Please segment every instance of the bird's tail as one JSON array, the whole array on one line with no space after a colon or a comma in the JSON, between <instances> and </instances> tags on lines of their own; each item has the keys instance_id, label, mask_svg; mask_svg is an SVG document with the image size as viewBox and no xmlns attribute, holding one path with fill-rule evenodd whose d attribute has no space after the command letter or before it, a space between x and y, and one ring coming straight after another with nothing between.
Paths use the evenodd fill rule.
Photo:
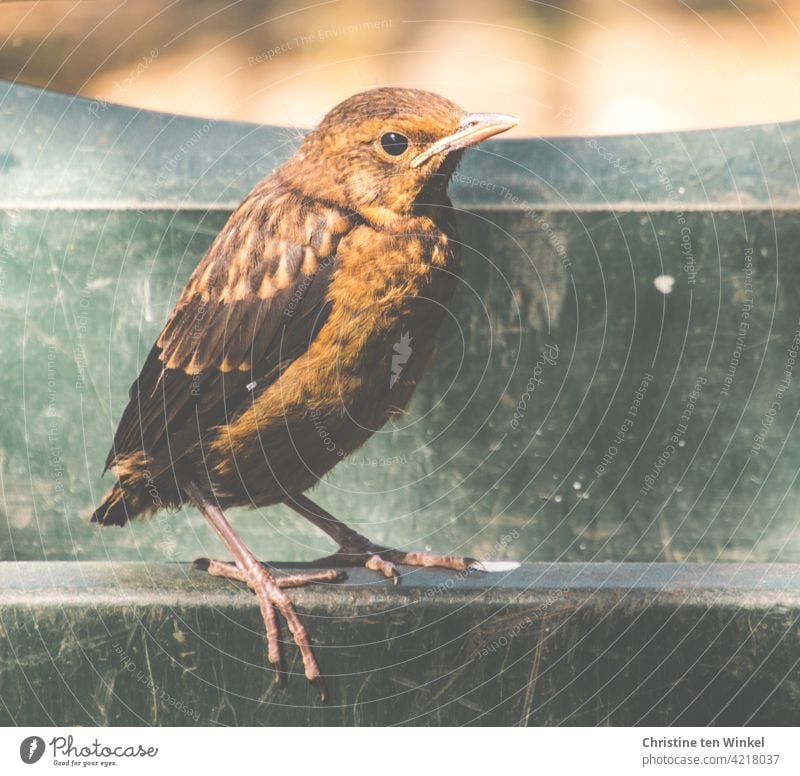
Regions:
<instances>
[{"instance_id":1,"label":"bird's tail","mask_svg":"<svg viewBox=\"0 0 800 776\"><path fill-rule=\"evenodd\" d=\"M116 458L112 464L117 481L91 516L91 521L104 526L112 525L123 526L130 520L138 516L147 516L162 509L179 508L183 501L182 495L164 474L164 468L140 451L131 455Z\"/></svg>"},{"instance_id":2,"label":"bird's tail","mask_svg":"<svg viewBox=\"0 0 800 776\"><path fill-rule=\"evenodd\" d=\"M97 523L103 526L107 526L111 525L122 526L126 524L130 515L135 514L135 510L129 510L125 495L118 481L108 492L105 496L101 504L96 508L91 517L91 522Z\"/></svg>"}]
</instances>

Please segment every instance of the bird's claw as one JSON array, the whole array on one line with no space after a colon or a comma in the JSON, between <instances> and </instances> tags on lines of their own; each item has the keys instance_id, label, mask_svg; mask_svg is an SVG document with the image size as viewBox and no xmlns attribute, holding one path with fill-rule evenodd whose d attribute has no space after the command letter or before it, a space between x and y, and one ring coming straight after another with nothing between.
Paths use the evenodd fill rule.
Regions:
<instances>
[{"instance_id":1,"label":"bird's claw","mask_svg":"<svg viewBox=\"0 0 800 776\"><path fill-rule=\"evenodd\" d=\"M366 568L381 573L387 578L392 579L394 585L398 585L401 574L394 562L384 559L377 553L370 556L365 563Z\"/></svg>"},{"instance_id":2,"label":"bird's claw","mask_svg":"<svg viewBox=\"0 0 800 776\"><path fill-rule=\"evenodd\" d=\"M474 570L486 572L486 568L481 561L471 557L447 556L424 552L406 552L369 543L358 543L351 546L342 546L336 554L316 561L322 565L363 565L368 569L381 573L384 577L392 579L394 585L398 584L402 575L399 566L404 565L433 568L437 567L458 571L467 571Z\"/></svg>"},{"instance_id":3,"label":"bird's claw","mask_svg":"<svg viewBox=\"0 0 800 776\"><path fill-rule=\"evenodd\" d=\"M211 575L225 577L246 584L257 597L266 629L267 651L267 660L274 672L274 682L283 688L285 681L285 674L283 670L276 609L282 614L302 655L305 675L319 691L323 703L327 698L327 689L321 675L306 631L295 612L294 608L284 589L316 583L338 581L346 576L342 571L332 569L275 578L264 564L257 564L244 568L235 563L224 562L202 558L193 563L194 568L204 570Z\"/></svg>"},{"instance_id":4,"label":"bird's claw","mask_svg":"<svg viewBox=\"0 0 800 776\"><path fill-rule=\"evenodd\" d=\"M320 695L320 703L326 703L328 699L328 693L326 683L321 675L316 677L309 680L312 685L317 689Z\"/></svg>"}]
</instances>

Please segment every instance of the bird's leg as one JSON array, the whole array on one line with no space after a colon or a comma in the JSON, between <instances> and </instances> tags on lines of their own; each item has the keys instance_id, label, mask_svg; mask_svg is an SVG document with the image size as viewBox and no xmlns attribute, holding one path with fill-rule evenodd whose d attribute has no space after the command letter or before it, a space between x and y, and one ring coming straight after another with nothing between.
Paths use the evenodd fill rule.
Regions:
<instances>
[{"instance_id":1,"label":"bird's leg","mask_svg":"<svg viewBox=\"0 0 800 776\"><path fill-rule=\"evenodd\" d=\"M345 524L303 495L289 497L285 503L327 534L339 545L339 550L332 555L316 561L322 565L363 565L372 570L378 571L397 582L400 575L396 564L402 564L414 566L438 567L462 571L472 568L481 568L481 563L472 557L446 556L423 552L406 552L377 545Z\"/></svg>"},{"instance_id":2,"label":"bird's leg","mask_svg":"<svg viewBox=\"0 0 800 776\"><path fill-rule=\"evenodd\" d=\"M201 565L213 576L224 576L247 584L256 595L266 629L267 649L267 658L275 669L276 681L280 681L281 669L280 633L275 608L281 612L301 653L306 677L320 690L323 700L325 700L325 687L305 629L283 589L323 581L333 581L342 577L339 572L332 570L275 578L266 567L256 559L232 527L221 509L206 498L198 486L191 483L185 487L185 492L207 519L234 559L234 564L217 561L200 561Z\"/></svg>"}]
</instances>

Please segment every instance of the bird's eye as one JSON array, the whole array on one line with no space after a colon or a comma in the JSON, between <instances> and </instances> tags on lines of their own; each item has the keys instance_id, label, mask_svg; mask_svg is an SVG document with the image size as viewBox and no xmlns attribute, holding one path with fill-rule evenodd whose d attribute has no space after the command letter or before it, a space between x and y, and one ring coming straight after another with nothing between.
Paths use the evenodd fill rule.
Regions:
<instances>
[{"instance_id":1,"label":"bird's eye","mask_svg":"<svg viewBox=\"0 0 800 776\"><path fill-rule=\"evenodd\" d=\"M391 156L399 157L405 153L409 145L409 141L407 137L397 132L387 132L382 135L380 139L381 146L385 152Z\"/></svg>"}]
</instances>

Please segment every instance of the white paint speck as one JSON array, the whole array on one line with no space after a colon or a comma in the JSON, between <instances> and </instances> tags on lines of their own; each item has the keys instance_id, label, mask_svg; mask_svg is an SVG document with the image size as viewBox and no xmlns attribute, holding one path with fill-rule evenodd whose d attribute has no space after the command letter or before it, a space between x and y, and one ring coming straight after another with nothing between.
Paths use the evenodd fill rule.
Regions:
<instances>
[{"instance_id":1,"label":"white paint speck","mask_svg":"<svg viewBox=\"0 0 800 776\"><path fill-rule=\"evenodd\" d=\"M483 561L481 564L484 570L490 573L505 572L512 571L520 567L521 563L510 561Z\"/></svg>"},{"instance_id":2,"label":"white paint speck","mask_svg":"<svg viewBox=\"0 0 800 776\"><path fill-rule=\"evenodd\" d=\"M675 279L672 275L663 274L656 277L653 282L656 289L665 295L671 293L675 283Z\"/></svg>"},{"instance_id":3,"label":"white paint speck","mask_svg":"<svg viewBox=\"0 0 800 776\"><path fill-rule=\"evenodd\" d=\"M153 314L151 302L151 298L150 279L147 275L144 280L143 295L143 313L145 321L149 323L153 321Z\"/></svg>"},{"instance_id":4,"label":"white paint speck","mask_svg":"<svg viewBox=\"0 0 800 776\"><path fill-rule=\"evenodd\" d=\"M87 291L94 291L102 289L112 284L112 278L108 277L104 277L102 278L97 278L87 282L86 287Z\"/></svg>"}]
</instances>

